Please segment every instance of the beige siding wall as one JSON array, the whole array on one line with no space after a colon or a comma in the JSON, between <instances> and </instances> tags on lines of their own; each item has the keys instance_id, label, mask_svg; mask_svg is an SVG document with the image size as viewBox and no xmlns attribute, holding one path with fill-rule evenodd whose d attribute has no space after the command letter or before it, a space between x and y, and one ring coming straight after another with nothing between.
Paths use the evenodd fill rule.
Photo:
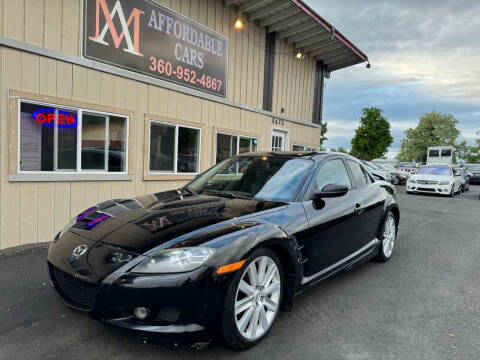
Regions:
<instances>
[{"instance_id":1,"label":"beige siding wall","mask_svg":"<svg viewBox=\"0 0 480 360\"><path fill-rule=\"evenodd\" d=\"M145 150L145 114L203 124L202 154L201 171L213 164L215 159L214 138L215 128L230 129L232 133L246 131L259 136L259 150L269 150L272 127L283 128L289 132L290 143L318 145L319 129L287 121L281 126L272 124L272 117L210 101L87 68L9 48L0 47L0 250L10 247L48 241L74 216L95 203L112 198L129 197L176 188L187 180L175 176L163 181L145 180L144 157L149 155ZM9 123L10 109L9 90L18 90L45 96L50 96L135 112L130 121L132 137L129 150L134 157L129 165L134 178L129 181L28 182L8 182L9 146L17 135ZM261 108L263 91L263 68L265 31L248 23L244 32L234 32L231 25L235 16L234 10L224 8L221 0L194 0L166 1L160 2L230 38L228 99ZM79 56L80 0L0 0L0 30L4 36ZM294 80L308 73L296 62L290 61L286 53L277 68ZM286 91L274 91L277 108L284 101L296 93L285 86ZM308 121L311 111L311 104L309 109L293 111L286 106L287 115ZM302 96L298 96L295 103L302 102ZM44 22L41 14L47 14ZM284 84L290 81L285 77Z\"/></svg>"},{"instance_id":2,"label":"beige siding wall","mask_svg":"<svg viewBox=\"0 0 480 360\"><path fill-rule=\"evenodd\" d=\"M263 92L265 30L260 28L253 23L247 22L243 30L239 31L233 29L233 24L236 18L235 10L230 7L223 7L223 0L157 0L157 2L202 24L229 38L228 79L227 99L258 108L262 108ZM81 56L82 0L0 0L0 25L1 35L75 56Z\"/></svg>"},{"instance_id":3,"label":"beige siding wall","mask_svg":"<svg viewBox=\"0 0 480 360\"><path fill-rule=\"evenodd\" d=\"M283 107L284 111L283 115L296 119L308 122L312 122L315 69L315 59L308 57L300 60L295 57L295 50L293 46L288 44L285 39L280 40L277 35L275 50L274 81L272 103L272 112L280 114Z\"/></svg>"}]
</instances>

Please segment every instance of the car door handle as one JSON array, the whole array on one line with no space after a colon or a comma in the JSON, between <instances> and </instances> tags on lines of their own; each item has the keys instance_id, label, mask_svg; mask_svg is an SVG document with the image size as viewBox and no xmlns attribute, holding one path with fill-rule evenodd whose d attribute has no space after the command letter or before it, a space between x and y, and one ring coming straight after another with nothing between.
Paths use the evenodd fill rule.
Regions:
<instances>
[{"instance_id":1,"label":"car door handle","mask_svg":"<svg viewBox=\"0 0 480 360\"><path fill-rule=\"evenodd\" d=\"M354 212L358 215L362 214L365 210L365 207L363 207L359 204L357 203L355 206Z\"/></svg>"}]
</instances>

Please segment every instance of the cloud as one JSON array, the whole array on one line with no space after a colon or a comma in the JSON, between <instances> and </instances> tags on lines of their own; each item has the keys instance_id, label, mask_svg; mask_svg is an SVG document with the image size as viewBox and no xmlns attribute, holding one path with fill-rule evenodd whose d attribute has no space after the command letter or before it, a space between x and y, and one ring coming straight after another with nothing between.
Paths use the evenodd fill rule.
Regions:
<instances>
[{"instance_id":1,"label":"cloud","mask_svg":"<svg viewBox=\"0 0 480 360\"><path fill-rule=\"evenodd\" d=\"M333 3L316 0L307 0L308 4L338 29L369 56L372 68L368 69L362 64L334 72L326 83L324 109L324 119L329 122L329 139L338 138L339 144L353 135L362 108L372 106L381 107L391 122L395 140L393 147L398 145L406 128L415 126L422 115L435 110L453 114L460 121L459 128L463 138L474 139L476 131L480 129L479 107L480 103L480 45L480 2L476 0L393 0L386 2L382 0L357 1L338 0ZM340 134L341 129L345 129L344 134Z\"/></svg>"}]
</instances>

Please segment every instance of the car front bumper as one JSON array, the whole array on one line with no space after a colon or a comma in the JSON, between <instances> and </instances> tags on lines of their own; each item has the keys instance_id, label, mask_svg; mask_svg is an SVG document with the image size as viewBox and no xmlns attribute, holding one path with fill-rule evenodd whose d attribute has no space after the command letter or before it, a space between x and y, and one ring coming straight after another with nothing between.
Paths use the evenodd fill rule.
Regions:
<instances>
[{"instance_id":1,"label":"car front bumper","mask_svg":"<svg viewBox=\"0 0 480 360\"><path fill-rule=\"evenodd\" d=\"M188 273L168 274L136 274L128 272L118 276L114 273L95 284L86 284L84 279L77 278L74 273L60 275L68 279L60 279L57 268L49 262L48 266L50 278L53 286L65 303L74 309L82 311L103 322L130 330L138 337L158 340L193 341L201 341L212 338L215 333L228 286L233 275L229 274L219 276L212 270L204 267ZM150 315L144 320L139 320L134 314L134 307L144 307L148 309ZM84 306L86 301L76 298L83 288L84 293L90 292L91 307ZM79 300L84 304L79 307Z\"/></svg>"},{"instance_id":2,"label":"car front bumper","mask_svg":"<svg viewBox=\"0 0 480 360\"><path fill-rule=\"evenodd\" d=\"M407 186L406 191L410 192L431 193L443 195L449 195L451 191L452 187L452 185L424 184L415 183L407 182Z\"/></svg>"}]
</instances>

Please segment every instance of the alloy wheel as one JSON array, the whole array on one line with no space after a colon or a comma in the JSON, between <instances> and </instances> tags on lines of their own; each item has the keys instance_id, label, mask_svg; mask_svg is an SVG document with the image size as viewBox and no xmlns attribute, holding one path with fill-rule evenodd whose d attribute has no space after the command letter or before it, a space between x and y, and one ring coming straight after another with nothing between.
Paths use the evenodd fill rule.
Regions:
<instances>
[{"instance_id":1,"label":"alloy wheel","mask_svg":"<svg viewBox=\"0 0 480 360\"><path fill-rule=\"evenodd\" d=\"M261 256L252 261L245 270L240 281L236 292L234 308L235 318L237 329L242 336L249 340L256 340L266 333L274 321L279 308L280 297L281 293L281 280L279 270L274 260L267 256Z\"/></svg>"},{"instance_id":2,"label":"alloy wheel","mask_svg":"<svg viewBox=\"0 0 480 360\"><path fill-rule=\"evenodd\" d=\"M392 215L389 215L386 220L384 228L383 239L383 252L386 258L390 258L392 254L394 248L396 233L396 225L395 220Z\"/></svg>"}]
</instances>

